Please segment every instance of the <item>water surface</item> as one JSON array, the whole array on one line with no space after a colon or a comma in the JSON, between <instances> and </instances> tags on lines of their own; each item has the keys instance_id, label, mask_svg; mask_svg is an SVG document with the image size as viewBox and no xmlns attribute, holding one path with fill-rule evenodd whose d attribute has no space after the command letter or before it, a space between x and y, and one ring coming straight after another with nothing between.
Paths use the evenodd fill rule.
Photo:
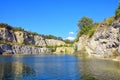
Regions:
<instances>
[{"instance_id":1,"label":"water surface","mask_svg":"<svg viewBox=\"0 0 120 80\"><path fill-rule=\"evenodd\" d=\"M10 56L0 56L0 80L80 80L80 76L79 67L77 63L79 62L79 59L75 58L77 57L65 55L63 56L48 55L42 56L36 55L32 56L28 55L30 56L19 56L15 57L14 55L14 57Z\"/></svg>"},{"instance_id":2,"label":"water surface","mask_svg":"<svg viewBox=\"0 0 120 80\"><path fill-rule=\"evenodd\" d=\"M29 55L27 56L0 56L0 80L120 80L120 63L108 60L104 60L91 58L84 58L67 55L43 55L45 56L37 55Z\"/></svg>"}]
</instances>

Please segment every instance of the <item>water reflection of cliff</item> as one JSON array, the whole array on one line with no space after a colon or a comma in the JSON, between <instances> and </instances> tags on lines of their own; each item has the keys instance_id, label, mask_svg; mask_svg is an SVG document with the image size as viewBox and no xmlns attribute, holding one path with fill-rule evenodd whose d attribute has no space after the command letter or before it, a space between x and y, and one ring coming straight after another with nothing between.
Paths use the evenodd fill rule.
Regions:
<instances>
[{"instance_id":1,"label":"water reflection of cliff","mask_svg":"<svg viewBox=\"0 0 120 80\"><path fill-rule=\"evenodd\" d=\"M19 62L10 62L12 63L8 63L0 64L0 80L22 80L24 77L35 74L35 71L30 67L29 66Z\"/></svg>"},{"instance_id":2,"label":"water reflection of cliff","mask_svg":"<svg viewBox=\"0 0 120 80\"><path fill-rule=\"evenodd\" d=\"M87 80L92 78L94 80L93 78L95 78L95 80L120 80L120 63L118 62L116 62L108 60L95 59L85 58L81 58L81 62L79 64L80 69L82 78L83 80ZM88 78L88 79L85 78L89 77Z\"/></svg>"}]
</instances>

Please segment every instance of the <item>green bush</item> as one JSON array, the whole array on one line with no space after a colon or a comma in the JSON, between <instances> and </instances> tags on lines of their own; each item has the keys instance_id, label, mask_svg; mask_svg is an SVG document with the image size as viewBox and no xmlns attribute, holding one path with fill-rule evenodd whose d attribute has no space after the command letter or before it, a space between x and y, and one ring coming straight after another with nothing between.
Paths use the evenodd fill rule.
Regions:
<instances>
[{"instance_id":1,"label":"green bush","mask_svg":"<svg viewBox=\"0 0 120 80\"><path fill-rule=\"evenodd\" d=\"M92 29L97 25L99 24L94 23L92 19L87 17L82 17L84 18L80 18L82 19L78 21L78 26L80 30L79 31L77 35L77 37L79 37L83 35L83 34L86 35L88 35L86 34L90 35L90 38L94 33L94 31ZM91 30L92 30L92 31L91 32ZM78 39L77 38L77 40L78 40Z\"/></svg>"},{"instance_id":2,"label":"green bush","mask_svg":"<svg viewBox=\"0 0 120 80\"><path fill-rule=\"evenodd\" d=\"M74 42L78 42L79 41L79 37L83 35L88 35L90 39L92 36L93 36L97 26L100 24L98 23L94 23L91 18L84 17L80 20L79 20L78 24L79 22L78 27L80 28L78 33L77 36L77 37L74 41ZM112 22L112 19L110 19L109 22Z\"/></svg>"},{"instance_id":3,"label":"green bush","mask_svg":"<svg viewBox=\"0 0 120 80\"><path fill-rule=\"evenodd\" d=\"M78 47L76 45L74 48L75 53L76 52L78 51Z\"/></svg>"},{"instance_id":4,"label":"green bush","mask_svg":"<svg viewBox=\"0 0 120 80\"><path fill-rule=\"evenodd\" d=\"M114 21L114 17L111 17L107 19L108 25L110 26Z\"/></svg>"},{"instance_id":5,"label":"green bush","mask_svg":"<svg viewBox=\"0 0 120 80\"><path fill-rule=\"evenodd\" d=\"M115 19L116 19L120 18L120 1L117 9L116 8L115 15Z\"/></svg>"},{"instance_id":6,"label":"green bush","mask_svg":"<svg viewBox=\"0 0 120 80\"><path fill-rule=\"evenodd\" d=\"M94 34L95 30L90 30L89 33L89 38L91 38Z\"/></svg>"},{"instance_id":7,"label":"green bush","mask_svg":"<svg viewBox=\"0 0 120 80\"><path fill-rule=\"evenodd\" d=\"M30 31L25 31L29 34L36 35L40 35L38 33Z\"/></svg>"},{"instance_id":8,"label":"green bush","mask_svg":"<svg viewBox=\"0 0 120 80\"><path fill-rule=\"evenodd\" d=\"M51 52L55 52L56 50L56 48L52 48L51 51Z\"/></svg>"},{"instance_id":9,"label":"green bush","mask_svg":"<svg viewBox=\"0 0 120 80\"><path fill-rule=\"evenodd\" d=\"M74 42L78 42L79 41L79 37L77 37L74 41Z\"/></svg>"},{"instance_id":10,"label":"green bush","mask_svg":"<svg viewBox=\"0 0 120 80\"><path fill-rule=\"evenodd\" d=\"M24 29L20 27L15 27L11 30L16 31L24 31Z\"/></svg>"},{"instance_id":11,"label":"green bush","mask_svg":"<svg viewBox=\"0 0 120 80\"><path fill-rule=\"evenodd\" d=\"M14 28L9 25L5 23L0 23L0 27L2 28L6 28L10 30L11 30L12 28Z\"/></svg>"}]
</instances>

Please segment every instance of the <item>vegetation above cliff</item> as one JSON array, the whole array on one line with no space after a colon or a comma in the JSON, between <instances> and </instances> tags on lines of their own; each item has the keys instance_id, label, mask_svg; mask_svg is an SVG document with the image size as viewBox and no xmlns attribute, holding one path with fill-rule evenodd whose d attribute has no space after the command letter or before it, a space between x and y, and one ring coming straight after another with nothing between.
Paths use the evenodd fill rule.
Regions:
<instances>
[{"instance_id":1,"label":"vegetation above cliff","mask_svg":"<svg viewBox=\"0 0 120 80\"><path fill-rule=\"evenodd\" d=\"M83 17L82 19L78 21L78 26L80 30L79 29L78 37L79 37L84 34L87 35L89 35L90 38L94 33L94 29L92 29L98 25L98 23L94 23L92 19L87 17Z\"/></svg>"},{"instance_id":2,"label":"vegetation above cliff","mask_svg":"<svg viewBox=\"0 0 120 80\"><path fill-rule=\"evenodd\" d=\"M79 39L79 37L83 36L81 35L85 35L89 36L89 38L93 36L93 35L96 30L100 30L99 29L103 24L105 28L106 28L110 27L115 20L120 18L120 3L119 1L118 7L115 11L115 16L107 18L106 20L105 18L103 22L101 22L97 23L92 20L91 18L87 17L83 17L79 20L77 26L78 24L79 30L78 29L77 39L76 37L75 41L76 43Z\"/></svg>"},{"instance_id":3,"label":"vegetation above cliff","mask_svg":"<svg viewBox=\"0 0 120 80\"><path fill-rule=\"evenodd\" d=\"M75 40L76 43L78 41L80 36L84 35L88 35L90 37L92 37L93 33L94 34L96 27L100 24L98 23L92 22L94 21L90 18L86 17L82 17L78 22L78 24L77 24L79 28L78 32L77 37Z\"/></svg>"},{"instance_id":4,"label":"vegetation above cliff","mask_svg":"<svg viewBox=\"0 0 120 80\"><path fill-rule=\"evenodd\" d=\"M64 40L60 37L58 37L51 35L49 35L39 34L35 32L29 31L24 30L22 27L13 27L5 23L0 23L0 28L5 28L9 30L16 31L21 31L26 32L33 35L39 35L46 39L51 39L60 40Z\"/></svg>"},{"instance_id":5,"label":"vegetation above cliff","mask_svg":"<svg viewBox=\"0 0 120 80\"><path fill-rule=\"evenodd\" d=\"M115 19L116 19L120 18L120 1L117 9L116 8L115 15Z\"/></svg>"},{"instance_id":6,"label":"vegetation above cliff","mask_svg":"<svg viewBox=\"0 0 120 80\"><path fill-rule=\"evenodd\" d=\"M103 22L98 22L100 23L92 22L94 21L90 18L86 17L82 17L78 22L78 24L77 24L79 28L78 32L77 37L75 40L76 43L79 39L79 37L83 36L81 35L87 35L90 39L94 34L94 33L100 30L100 26L101 27L105 26L103 27L106 28L110 27L115 20L115 17L110 17L106 19L103 20Z\"/></svg>"}]
</instances>

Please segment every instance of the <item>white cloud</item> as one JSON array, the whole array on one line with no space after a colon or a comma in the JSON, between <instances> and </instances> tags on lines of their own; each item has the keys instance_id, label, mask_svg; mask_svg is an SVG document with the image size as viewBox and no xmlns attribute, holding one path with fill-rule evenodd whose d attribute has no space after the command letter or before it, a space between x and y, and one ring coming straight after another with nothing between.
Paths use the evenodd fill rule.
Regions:
<instances>
[{"instance_id":1,"label":"white cloud","mask_svg":"<svg viewBox=\"0 0 120 80\"><path fill-rule=\"evenodd\" d=\"M70 37L65 38L71 41L72 41L76 38L72 37L68 36Z\"/></svg>"},{"instance_id":2,"label":"white cloud","mask_svg":"<svg viewBox=\"0 0 120 80\"><path fill-rule=\"evenodd\" d=\"M70 35L74 34L74 32L69 32Z\"/></svg>"}]
</instances>

